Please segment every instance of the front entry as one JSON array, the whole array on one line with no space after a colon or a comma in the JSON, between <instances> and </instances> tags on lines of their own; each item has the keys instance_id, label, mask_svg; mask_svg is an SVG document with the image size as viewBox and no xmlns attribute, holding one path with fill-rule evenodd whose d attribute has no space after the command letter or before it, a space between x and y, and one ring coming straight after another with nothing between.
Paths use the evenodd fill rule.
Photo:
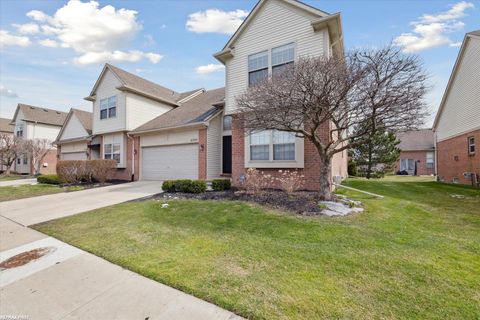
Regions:
<instances>
[{"instance_id":1,"label":"front entry","mask_svg":"<svg viewBox=\"0 0 480 320\"><path fill-rule=\"evenodd\" d=\"M225 174L231 174L232 172L232 136L223 136L223 156L222 154L223 172Z\"/></svg>"}]
</instances>

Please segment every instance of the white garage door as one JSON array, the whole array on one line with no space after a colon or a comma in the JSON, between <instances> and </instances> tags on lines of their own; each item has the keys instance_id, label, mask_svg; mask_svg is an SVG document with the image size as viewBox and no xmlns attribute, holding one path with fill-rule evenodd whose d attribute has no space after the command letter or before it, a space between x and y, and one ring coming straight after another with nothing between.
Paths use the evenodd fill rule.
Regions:
<instances>
[{"instance_id":1,"label":"white garage door","mask_svg":"<svg viewBox=\"0 0 480 320\"><path fill-rule=\"evenodd\" d=\"M86 152L75 152L73 153L62 153L61 156L61 160L87 160L87 157Z\"/></svg>"},{"instance_id":2,"label":"white garage door","mask_svg":"<svg viewBox=\"0 0 480 320\"><path fill-rule=\"evenodd\" d=\"M143 180L156 180L179 179L198 179L198 144L187 144L183 145L162 146L154 147L142 147L142 165L141 167Z\"/></svg>"}]
</instances>

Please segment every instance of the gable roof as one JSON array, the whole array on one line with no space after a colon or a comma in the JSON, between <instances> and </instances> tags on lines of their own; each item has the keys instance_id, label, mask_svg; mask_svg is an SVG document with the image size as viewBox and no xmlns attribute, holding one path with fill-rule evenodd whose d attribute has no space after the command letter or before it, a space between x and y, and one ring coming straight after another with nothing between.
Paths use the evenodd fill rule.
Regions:
<instances>
[{"instance_id":1,"label":"gable roof","mask_svg":"<svg viewBox=\"0 0 480 320\"><path fill-rule=\"evenodd\" d=\"M83 127L90 136L92 133L92 131L93 113L73 108L71 108L63 124L61 129L58 134L56 139L55 142L61 141L61 137L69 121L74 114L80 122Z\"/></svg>"},{"instance_id":2,"label":"gable roof","mask_svg":"<svg viewBox=\"0 0 480 320\"><path fill-rule=\"evenodd\" d=\"M158 130L162 129L175 128L183 126L189 126L197 124L201 124L210 119L213 115L222 110L225 96L225 87L212 90L206 91L189 100L180 106L165 113L133 130L132 133L139 133Z\"/></svg>"},{"instance_id":3,"label":"gable roof","mask_svg":"<svg viewBox=\"0 0 480 320\"><path fill-rule=\"evenodd\" d=\"M1 118L0 119L0 132L7 133L13 133L14 131L14 126L11 119Z\"/></svg>"},{"instance_id":4,"label":"gable roof","mask_svg":"<svg viewBox=\"0 0 480 320\"><path fill-rule=\"evenodd\" d=\"M433 124L433 130L436 129L442 113L448 96L451 88L456 77L457 71L460 66L462 60L466 50L467 43L471 37L475 39L480 40L480 30L476 30L466 34L463 41L458 55L448 82L444 93L438 110Z\"/></svg>"},{"instance_id":5,"label":"gable roof","mask_svg":"<svg viewBox=\"0 0 480 320\"><path fill-rule=\"evenodd\" d=\"M58 126L62 126L67 116L66 112L46 108L42 107L38 107L24 104L18 104L13 119L15 120L18 114L19 110L21 110L24 118L20 119L28 122L35 122L52 125Z\"/></svg>"},{"instance_id":6,"label":"gable roof","mask_svg":"<svg viewBox=\"0 0 480 320\"><path fill-rule=\"evenodd\" d=\"M433 150L435 149L434 140L434 135L432 129L418 129L420 130L415 130L397 133L397 137L401 142L397 147L403 151L414 151Z\"/></svg>"},{"instance_id":7,"label":"gable roof","mask_svg":"<svg viewBox=\"0 0 480 320\"><path fill-rule=\"evenodd\" d=\"M232 57L232 50L236 41L245 30L264 5L269 1L281 1L299 9L317 16L318 20L312 22L312 26L315 31L325 27L329 29L333 44L339 40L340 49L343 54L343 37L341 27L341 20L340 13L331 14L297 0L259 0L255 6L236 31L231 37L221 51L214 54L214 57L221 62L224 63L226 58Z\"/></svg>"},{"instance_id":8,"label":"gable roof","mask_svg":"<svg viewBox=\"0 0 480 320\"><path fill-rule=\"evenodd\" d=\"M107 63L104 67L93 88L89 96L84 99L89 100L95 100L95 92L103 77L103 76L108 69L117 77L121 84L117 89L124 91L129 91L144 96L148 98L166 103L177 107L179 101L192 94L201 90L202 89L198 89L183 93L180 93L168 88L162 86L138 76L112 65Z\"/></svg>"}]
</instances>

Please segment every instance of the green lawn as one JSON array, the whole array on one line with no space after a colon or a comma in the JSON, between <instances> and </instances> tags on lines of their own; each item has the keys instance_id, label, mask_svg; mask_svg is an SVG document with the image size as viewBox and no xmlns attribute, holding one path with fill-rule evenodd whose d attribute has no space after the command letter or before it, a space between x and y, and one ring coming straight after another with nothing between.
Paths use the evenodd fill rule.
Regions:
<instances>
[{"instance_id":1,"label":"green lawn","mask_svg":"<svg viewBox=\"0 0 480 320\"><path fill-rule=\"evenodd\" d=\"M34 185L28 185L10 186L0 187L0 202L20 199L27 198L49 194L64 192L67 190L56 185L42 184L36 184Z\"/></svg>"},{"instance_id":2,"label":"green lawn","mask_svg":"<svg viewBox=\"0 0 480 320\"><path fill-rule=\"evenodd\" d=\"M381 200L355 193L342 191L364 202L367 211L361 214L339 218L317 217L298 217L239 202L218 202L173 200L168 209L160 209L161 202L150 201L126 203L38 225L36 229L103 257L117 264L250 318L288 319L479 319L480 313L480 191L465 187L438 184L434 182L405 180L390 177L386 180L349 180L345 184L387 196Z\"/></svg>"},{"instance_id":3,"label":"green lawn","mask_svg":"<svg viewBox=\"0 0 480 320\"><path fill-rule=\"evenodd\" d=\"M21 179L31 178L31 176L21 175L14 174L8 175L2 175L4 174L0 175L0 181L9 181Z\"/></svg>"}]
</instances>

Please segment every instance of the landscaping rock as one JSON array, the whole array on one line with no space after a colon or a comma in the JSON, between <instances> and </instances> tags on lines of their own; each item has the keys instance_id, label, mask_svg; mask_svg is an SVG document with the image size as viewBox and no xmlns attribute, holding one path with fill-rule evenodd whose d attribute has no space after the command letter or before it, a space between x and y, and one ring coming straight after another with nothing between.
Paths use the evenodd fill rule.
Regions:
<instances>
[{"instance_id":1,"label":"landscaping rock","mask_svg":"<svg viewBox=\"0 0 480 320\"><path fill-rule=\"evenodd\" d=\"M321 211L323 215L332 216L344 216L348 215L352 213L363 212L364 208L354 207L349 207L351 206L342 202L324 201L320 201L318 205L325 208Z\"/></svg>"}]
</instances>

